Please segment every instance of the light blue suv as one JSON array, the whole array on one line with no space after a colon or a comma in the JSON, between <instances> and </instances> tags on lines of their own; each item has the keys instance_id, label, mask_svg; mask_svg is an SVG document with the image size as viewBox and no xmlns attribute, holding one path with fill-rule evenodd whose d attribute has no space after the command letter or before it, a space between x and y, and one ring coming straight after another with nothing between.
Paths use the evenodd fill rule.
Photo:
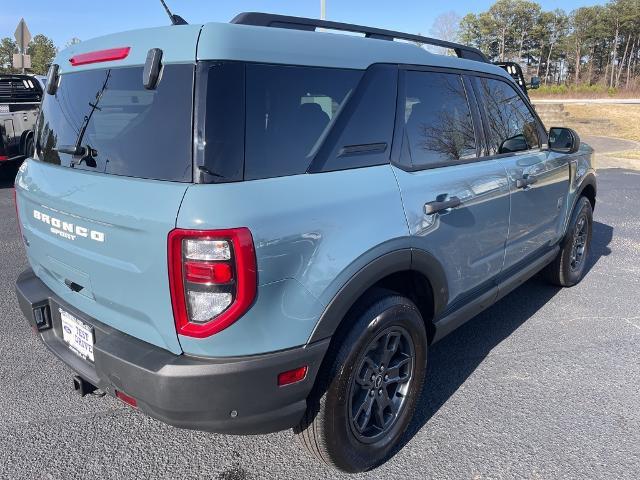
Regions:
<instances>
[{"instance_id":1,"label":"light blue suv","mask_svg":"<svg viewBox=\"0 0 640 480\"><path fill-rule=\"evenodd\" d=\"M307 449L328 464L352 473L372 468L385 460L407 427L423 387L429 346L542 270L557 285L570 286L580 281L587 267L596 184L590 149L569 128L545 130L521 87L474 48L389 31L316 20L253 13L240 15L229 24L181 25L122 33L84 42L61 52L51 68L37 126L35 157L23 163L15 183L21 230L30 266L16 281L20 307L47 347L74 371L75 387L81 395L99 389L160 420L179 427L238 434L266 433L293 427ZM458 56L437 55L397 38L452 48ZM318 28L362 32L360 37L314 30Z\"/></svg>"}]
</instances>

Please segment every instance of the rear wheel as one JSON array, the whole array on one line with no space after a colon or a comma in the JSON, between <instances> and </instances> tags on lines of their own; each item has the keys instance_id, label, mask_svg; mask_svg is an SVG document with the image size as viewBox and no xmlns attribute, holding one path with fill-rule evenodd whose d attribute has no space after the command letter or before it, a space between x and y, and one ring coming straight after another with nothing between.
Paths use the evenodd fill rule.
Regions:
<instances>
[{"instance_id":1,"label":"rear wheel","mask_svg":"<svg viewBox=\"0 0 640 480\"><path fill-rule=\"evenodd\" d=\"M25 151L24 153L27 158L30 158L34 156L35 152L35 147L34 140L32 136L29 136L26 142L25 147Z\"/></svg>"},{"instance_id":2,"label":"rear wheel","mask_svg":"<svg viewBox=\"0 0 640 480\"><path fill-rule=\"evenodd\" d=\"M590 250L592 234L593 215L591 203L586 197L580 197L575 207L564 239L561 244L561 250L555 260L547 267L545 272L548 280L552 283L559 286L568 287L575 285L581 281L586 272L586 266Z\"/></svg>"},{"instance_id":3,"label":"rear wheel","mask_svg":"<svg viewBox=\"0 0 640 480\"><path fill-rule=\"evenodd\" d=\"M423 385L426 366L427 338L423 320L416 306L408 299L390 292L382 291L361 304L358 312L349 319L351 328L342 334L342 341L331 348L310 398L307 412L296 432L305 448L326 464L347 472L361 472L374 467L383 461L397 443L409 424Z\"/></svg>"}]
</instances>

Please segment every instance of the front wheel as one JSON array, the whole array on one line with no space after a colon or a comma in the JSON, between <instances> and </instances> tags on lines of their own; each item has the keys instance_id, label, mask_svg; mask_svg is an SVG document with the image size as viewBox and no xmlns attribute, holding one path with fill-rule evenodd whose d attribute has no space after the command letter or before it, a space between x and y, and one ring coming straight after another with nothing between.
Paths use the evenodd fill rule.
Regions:
<instances>
[{"instance_id":1,"label":"front wheel","mask_svg":"<svg viewBox=\"0 0 640 480\"><path fill-rule=\"evenodd\" d=\"M359 312L347 320L352 327L342 335L342 340L331 348L308 403L308 410L296 432L303 445L316 457L330 466L351 473L366 471L380 464L397 444L412 418L414 410L422 389L426 367L427 339L424 323L417 307L408 299L390 292L382 291L362 304Z\"/></svg>"},{"instance_id":2,"label":"front wheel","mask_svg":"<svg viewBox=\"0 0 640 480\"><path fill-rule=\"evenodd\" d=\"M564 239L561 244L561 250L556 258L546 269L547 279L552 283L559 286L568 287L575 285L580 282L585 275L588 257L590 251L592 235L593 213L590 201L585 197L580 197L575 207Z\"/></svg>"}]
</instances>

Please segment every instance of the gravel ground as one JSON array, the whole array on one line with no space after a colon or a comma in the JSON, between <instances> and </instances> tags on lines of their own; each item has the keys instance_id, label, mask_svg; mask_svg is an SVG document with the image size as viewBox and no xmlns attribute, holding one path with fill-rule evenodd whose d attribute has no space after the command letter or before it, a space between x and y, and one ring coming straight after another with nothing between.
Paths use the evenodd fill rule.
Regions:
<instances>
[{"instance_id":1,"label":"gravel ground","mask_svg":"<svg viewBox=\"0 0 640 480\"><path fill-rule=\"evenodd\" d=\"M571 289L559 289L534 279L430 349L428 381L415 420L407 434L404 446L390 461L377 470L352 478L604 478L639 478L640 459L640 173L618 169L600 172L590 272L581 284ZM4 182L0 193L0 310L0 478L206 478L231 479L284 478L345 478L309 459L289 432L253 437L236 437L177 430L145 416L110 398L79 398L71 390L71 373L40 344L20 314L13 291L14 279L27 264L18 236L10 184Z\"/></svg>"}]
</instances>

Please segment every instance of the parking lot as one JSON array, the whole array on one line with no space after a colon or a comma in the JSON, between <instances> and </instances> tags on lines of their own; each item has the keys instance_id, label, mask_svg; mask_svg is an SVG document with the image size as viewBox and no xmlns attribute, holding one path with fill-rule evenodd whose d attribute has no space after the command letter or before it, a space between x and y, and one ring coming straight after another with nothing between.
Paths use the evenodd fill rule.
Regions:
<instances>
[{"instance_id":1,"label":"parking lot","mask_svg":"<svg viewBox=\"0 0 640 480\"><path fill-rule=\"evenodd\" d=\"M429 356L428 382L403 448L386 464L360 478L638 478L640 464L640 172L613 169L600 171L590 270L582 284L562 291L535 278L431 349ZM342 475L316 464L297 444L291 432L255 437L237 437L178 430L146 417L113 399L92 397L81 399L71 389L71 373L41 345L19 312L12 284L26 263L15 220L11 182L0 184L0 291L0 429L0 478L71 478L80 477L135 478L338 478Z\"/></svg>"}]
</instances>

